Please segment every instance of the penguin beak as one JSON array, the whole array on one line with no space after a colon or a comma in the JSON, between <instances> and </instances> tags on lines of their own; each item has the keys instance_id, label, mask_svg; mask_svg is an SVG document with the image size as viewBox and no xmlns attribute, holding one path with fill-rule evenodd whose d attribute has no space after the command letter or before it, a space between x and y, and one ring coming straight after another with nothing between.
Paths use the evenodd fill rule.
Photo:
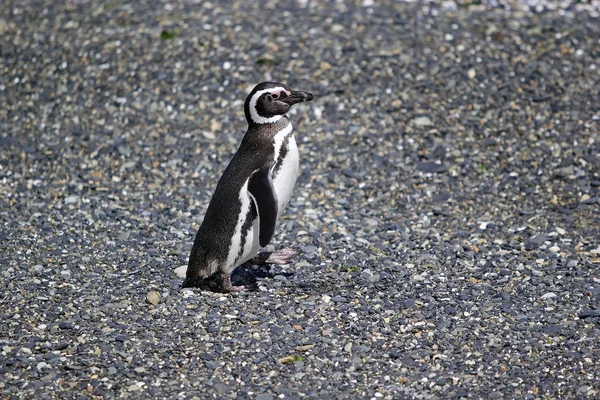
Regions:
<instances>
[{"instance_id":1,"label":"penguin beak","mask_svg":"<svg viewBox=\"0 0 600 400\"><path fill-rule=\"evenodd\" d=\"M315 97L310 93L303 91L291 91L289 96L285 97L286 98L281 99L281 101L291 106L298 103L312 101Z\"/></svg>"}]
</instances>

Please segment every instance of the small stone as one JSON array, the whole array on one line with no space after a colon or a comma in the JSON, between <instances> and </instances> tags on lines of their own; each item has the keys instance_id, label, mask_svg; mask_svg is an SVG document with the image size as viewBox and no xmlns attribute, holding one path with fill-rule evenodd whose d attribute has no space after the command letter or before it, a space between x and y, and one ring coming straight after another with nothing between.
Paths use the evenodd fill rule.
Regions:
<instances>
[{"instance_id":1,"label":"small stone","mask_svg":"<svg viewBox=\"0 0 600 400\"><path fill-rule=\"evenodd\" d=\"M179 277L180 278L184 279L186 278L187 270L187 265L186 265L175 268L174 271L175 275Z\"/></svg>"},{"instance_id":2,"label":"small stone","mask_svg":"<svg viewBox=\"0 0 600 400\"><path fill-rule=\"evenodd\" d=\"M427 173L441 173L447 171L447 167L443 164L441 163L429 162L425 162L423 163L419 163L417 166L417 170Z\"/></svg>"},{"instance_id":3,"label":"small stone","mask_svg":"<svg viewBox=\"0 0 600 400\"><path fill-rule=\"evenodd\" d=\"M589 318L593 318L600 317L600 312L590 309L583 309L578 315L578 317L582 319Z\"/></svg>"},{"instance_id":4,"label":"small stone","mask_svg":"<svg viewBox=\"0 0 600 400\"><path fill-rule=\"evenodd\" d=\"M380 278L380 276L378 273L374 272L369 269L366 269L362 271L361 275L365 280L369 282L374 283L378 282Z\"/></svg>"},{"instance_id":5,"label":"small stone","mask_svg":"<svg viewBox=\"0 0 600 400\"><path fill-rule=\"evenodd\" d=\"M319 65L319 69L323 71L326 71L331 69L332 67L332 65L325 61L321 61Z\"/></svg>"},{"instance_id":6,"label":"small stone","mask_svg":"<svg viewBox=\"0 0 600 400\"><path fill-rule=\"evenodd\" d=\"M313 112L316 120L317 119L321 119L322 115L322 111L319 107L315 107L313 110Z\"/></svg>"},{"instance_id":7,"label":"small stone","mask_svg":"<svg viewBox=\"0 0 600 400\"><path fill-rule=\"evenodd\" d=\"M150 304L155 305L159 304L161 300L160 294L156 291L150 291L149 293L148 291L146 298L146 302Z\"/></svg>"},{"instance_id":8,"label":"small stone","mask_svg":"<svg viewBox=\"0 0 600 400\"><path fill-rule=\"evenodd\" d=\"M223 395L224 395L230 391L231 390L230 386L227 385L222 383L216 383L214 386L214 387L218 394Z\"/></svg>"},{"instance_id":9,"label":"small stone","mask_svg":"<svg viewBox=\"0 0 600 400\"><path fill-rule=\"evenodd\" d=\"M71 20L67 22L63 25L64 30L65 29L74 29L79 27L79 22L78 22L74 20Z\"/></svg>"},{"instance_id":10,"label":"small stone","mask_svg":"<svg viewBox=\"0 0 600 400\"><path fill-rule=\"evenodd\" d=\"M130 340L129 339L126 335L116 335L115 338L116 341L123 343L126 341Z\"/></svg>"},{"instance_id":11,"label":"small stone","mask_svg":"<svg viewBox=\"0 0 600 400\"><path fill-rule=\"evenodd\" d=\"M476 75L476 73L475 69L469 69L467 73L468 78L470 79L474 79Z\"/></svg>"},{"instance_id":12,"label":"small stone","mask_svg":"<svg viewBox=\"0 0 600 400\"><path fill-rule=\"evenodd\" d=\"M560 250L561 249L557 246L553 246L549 248L549 252L550 251L553 253L558 253Z\"/></svg>"},{"instance_id":13,"label":"small stone","mask_svg":"<svg viewBox=\"0 0 600 400\"><path fill-rule=\"evenodd\" d=\"M29 348L25 347L24 347L19 350L22 354L23 354L27 356L31 356L32 354L32 352Z\"/></svg>"},{"instance_id":14,"label":"small stone","mask_svg":"<svg viewBox=\"0 0 600 400\"><path fill-rule=\"evenodd\" d=\"M126 232L122 232L117 236L117 240L122 241L127 241L129 239L131 232L127 231Z\"/></svg>"},{"instance_id":15,"label":"small stone","mask_svg":"<svg viewBox=\"0 0 600 400\"><path fill-rule=\"evenodd\" d=\"M212 140L216 139L216 135L213 133L209 131L202 131L201 134L207 139Z\"/></svg>"},{"instance_id":16,"label":"small stone","mask_svg":"<svg viewBox=\"0 0 600 400\"><path fill-rule=\"evenodd\" d=\"M583 203L590 199L590 196L586 193L587 194L583 194L580 199L580 202Z\"/></svg>"},{"instance_id":17,"label":"small stone","mask_svg":"<svg viewBox=\"0 0 600 400\"><path fill-rule=\"evenodd\" d=\"M45 362L39 362L36 367L38 371L40 371L46 368L50 369L51 367L50 365Z\"/></svg>"},{"instance_id":18,"label":"small stone","mask_svg":"<svg viewBox=\"0 0 600 400\"><path fill-rule=\"evenodd\" d=\"M582 394L587 394L589 391L589 386L585 385L583 385L578 388L578 392Z\"/></svg>"},{"instance_id":19,"label":"small stone","mask_svg":"<svg viewBox=\"0 0 600 400\"><path fill-rule=\"evenodd\" d=\"M67 322L61 321L58 325L60 329L73 329L73 325L71 323Z\"/></svg>"},{"instance_id":20,"label":"small stone","mask_svg":"<svg viewBox=\"0 0 600 400\"><path fill-rule=\"evenodd\" d=\"M73 204L78 202L79 201L79 197L75 195L70 195L72 196L69 196L64 199L64 203L67 204Z\"/></svg>"},{"instance_id":21,"label":"small stone","mask_svg":"<svg viewBox=\"0 0 600 400\"><path fill-rule=\"evenodd\" d=\"M556 294L552 292L549 292L545 294L540 297L545 300L556 297L558 296Z\"/></svg>"},{"instance_id":22,"label":"small stone","mask_svg":"<svg viewBox=\"0 0 600 400\"><path fill-rule=\"evenodd\" d=\"M331 299L331 297L325 294L321 297L321 301L326 304L330 303Z\"/></svg>"},{"instance_id":23,"label":"small stone","mask_svg":"<svg viewBox=\"0 0 600 400\"><path fill-rule=\"evenodd\" d=\"M214 132L212 133L219 131L221 129L222 125L220 121L213 121L211 124L210 129L211 127L211 132Z\"/></svg>"},{"instance_id":24,"label":"small stone","mask_svg":"<svg viewBox=\"0 0 600 400\"><path fill-rule=\"evenodd\" d=\"M265 393L260 393L262 394L258 394L255 398L257 400L273 400L274 398L271 394Z\"/></svg>"},{"instance_id":25,"label":"small stone","mask_svg":"<svg viewBox=\"0 0 600 400\"><path fill-rule=\"evenodd\" d=\"M138 391L142 389L141 388L138 384L133 384L129 386L128 385L127 390L130 392Z\"/></svg>"},{"instance_id":26,"label":"small stone","mask_svg":"<svg viewBox=\"0 0 600 400\"><path fill-rule=\"evenodd\" d=\"M69 344L64 342L60 343L58 343L53 346L52 347L53 350L57 351L61 351L67 349L69 346Z\"/></svg>"},{"instance_id":27,"label":"small stone","mask_svg":"<svg viewBox=\"0 0 600 400\"><path fill-rule=\"evenodd\" d=\"M550 239L549 236L545 235L538 235L531 237L528 242L530 244L538 247L540 246L546 241Z\"/></svg>"},{"instance_id":28,"label":"small stone","mask_svg":"<svg viewBox=\"0 0 600 400\"><path fill-rule=\"evenodd\" d=\"M426 116L422 116L416 118L412 121L415 126L419 128L427 127L433 125L433 124L430 118Z\"/></svg>"},{"instance_id":29,"label":"small stone","mask_svg":"<svg viewBox=\"0 0 600 400\"><path fill-rule=\"evenodd\" d=\"M303 352L307 351L311 349L315 346L314 344L310 344L308 345L298 346L294 349L299 352Z\"/></svg>"}]
</instances>

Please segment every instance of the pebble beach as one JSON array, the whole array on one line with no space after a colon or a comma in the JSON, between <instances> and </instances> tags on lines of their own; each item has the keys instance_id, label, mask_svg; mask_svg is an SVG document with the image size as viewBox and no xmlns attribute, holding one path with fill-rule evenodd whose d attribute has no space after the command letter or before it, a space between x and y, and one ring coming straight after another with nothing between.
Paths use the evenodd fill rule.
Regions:
<instances>
[{"instance_id":1,"label":"pebble beach","mask_svg":"<svg viewBox=\"0 0 600 400\"><path fill-rule=\"evenodd\" d=\"M590 399L600 397L600 22L598 2L483 1L218 1L51 1L0 2L0 399L78 399L143 398L166 399ZM246 131L243 102L254 85L271 79L314 94L315 101L294 107L290 113L300 151L301 173L288 207L267 250L293 247L297 253L293 264L262 267L247 265L235 271L233 282L249 284L255 289L230 295L183 288L173 269L186 265L193 240L217 182Z\"/></svg>"}]
</instances>

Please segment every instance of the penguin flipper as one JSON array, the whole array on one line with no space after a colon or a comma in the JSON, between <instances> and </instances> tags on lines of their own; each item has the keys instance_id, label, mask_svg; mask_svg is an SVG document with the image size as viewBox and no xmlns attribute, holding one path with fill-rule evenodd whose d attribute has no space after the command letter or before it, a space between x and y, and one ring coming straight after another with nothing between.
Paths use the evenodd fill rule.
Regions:
<instances>
[{"instance_id":1,"label":"penguin flipper","mask_svg":"<svg viewBox=\"0 0 600 400\"><path fill-rule=\"evenodd\" d=\"M249 180L248 186L248 190L255 203L257 210L260 223L259 226L259 243L262 248L270 242L274 234L277 220L278 206L277 200L270 173L270 165L255 171Z\"/></svg>"}]
</instances>

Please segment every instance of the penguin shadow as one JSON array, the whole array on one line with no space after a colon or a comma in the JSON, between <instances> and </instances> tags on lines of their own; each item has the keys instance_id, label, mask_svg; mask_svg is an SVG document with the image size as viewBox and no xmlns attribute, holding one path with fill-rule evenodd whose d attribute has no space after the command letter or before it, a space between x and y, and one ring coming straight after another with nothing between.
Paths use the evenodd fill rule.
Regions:
<instances>
[{"instance_id":1,"label":"penguin shadow","mask_svg":"<svg viewBox=\"0 0 600 400\"><path fill-rule=\"evenodd\" d=\"M234 286L244 286L249 291L258 291L258 279L273 278L277 275L282 275L286 277L293 276L292 272L273 271L272 264L263 264L257 265L250 262L247 262L235 269L231 276L231 281Z\"/></svg>"}]
</instances>

